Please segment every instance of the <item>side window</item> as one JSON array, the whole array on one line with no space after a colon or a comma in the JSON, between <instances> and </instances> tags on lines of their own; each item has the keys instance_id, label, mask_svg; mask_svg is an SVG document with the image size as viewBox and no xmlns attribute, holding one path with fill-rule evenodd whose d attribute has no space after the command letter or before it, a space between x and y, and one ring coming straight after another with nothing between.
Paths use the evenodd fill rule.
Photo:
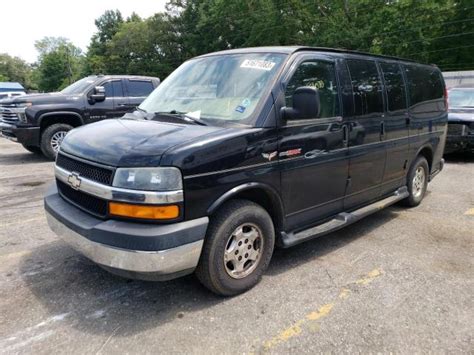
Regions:
<instances>
[{"instance_id":1,"label":"side window","mask_svg":"<svg viewBox=\"0 0 474 355\"><path fill-rule=\"evenodd\" d=\"M101 85L103 86L105 90L105 94L107 98L110 97L114 97L112 83L113 82L109 81Z\"/></svg>"},{"instance_id":2,"label":"side window","mask_svg":"<svg viewBox=\"0 0 474 355\"><path fill-rule=\"evenodd\" d=\"M331 62L316 60L309 60L300 64L293 75L288 84L285 91L286 107L292 107L292 96L297 88L306 86L315 87L319 91L321 109L319 118L324 118L338 116L339 114L339 103L335 70L335 64Z\"/></svg>"},{"instance_id":3,"label":"side window","mask_svg":"<svg viewBox=\"0 0 474 355\"><path fill-rule=\"evenodd\" d=\"M436 100L443 98L443 86L440 75L439 70L436 68L427 67L415 65L405 65L405 69L410 100L410 107L417 105L423 102ZM435 109L435 107L426 103L425 107L421 108L423 111L428 110ZM427 106L432 106L431 108Z\"/></svg>"},{"instance_id":4,"label":"side window","mask_svg":"<svg viewBox=\"0 0 474 355\"><path fill-rule=\"evenodd\" d=\"M380 65L383 74L388 100L388 111L406 110L406 100L405 87L404 83L401 69L398 63L387 63L381 62Z\"/></svg>"},{"instance_id":5,"label":"side window","mask_svg":"<svg viewBox=\"0 0 474 355\"><path fill-rule=\"evenodd\" d=\"M123 89L122 85L122 81L121 80L117 80L112 82L114 94L114 97L124 97Z\"/></svg>"},{"instance_id":6,"label":"side window","mask_svg":"<svg viewBox=\"0 0 474 355\"><path fill-rule=\"evenodd\" d=\"M352 84L354 99L354 107L355 115L365 115L373 113L382 113L383 109L382 86L375 62L367 60L358 60L348 59L347 63L350 73Z\"/></svg>"},{"instance_id":7,"label":"side window","mask_svg":"<svg viewBox=\"0 0 474 355\"><path fill-rule=\"evenodd\" d=\"M128 83L128 93L130 97L145 97L149 95L154 89L153 85L151 81L129 80Z\"/></svg>"}]
</instances>

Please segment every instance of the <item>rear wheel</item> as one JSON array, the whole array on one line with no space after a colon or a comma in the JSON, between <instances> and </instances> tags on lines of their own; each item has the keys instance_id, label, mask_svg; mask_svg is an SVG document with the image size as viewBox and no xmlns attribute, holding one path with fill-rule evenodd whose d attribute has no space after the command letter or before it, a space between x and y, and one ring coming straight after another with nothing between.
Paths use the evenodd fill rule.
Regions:
<instances>
[{"instance_id":1,"label":"rear wheel","mask_svg":"<svg viewBox=\"0 0 474 355\"><path fill-rule=\"evenodd\" d=\"M39 154L43 153L41 152L41 148L36 146L31 146L22 144L23 147L27 150L32 153Z\"/></svg>"},{"instance_id":2,"label":"rear wheel","mask_svg":"<svg viewBox=\"0 0 474 355\"><path fill-rule=\"evenodd\" d=\"M57 123L59 124L54 124L46 128L43 132L41 138L41 150L45 157L51 160L55 159L61 143L64 138L67 134L73 127L67 124Z\"/></svg>"},{"instance_id":3,"label":"rear wheel","mask_svg":"<svg viewBox=\"0 0 474 355\"><path fill-rule=\"evenodd\" d=\"M275 236L274 228L272 220L268 213L260 206L250 201L244 200L234 200L225 204L211 219L199 264L196 270L197 276L203 285L216 294L227 296L235 295L244 292L257 284L268 266L273 252Z\"/></svg>"},{"instance_id":4,"label":"rear wheel","mask_svg":"<svg viewBox=\"0 0 474 355\"><path fill-rule=\"evenodd\" d=\"M425 195L427 189L429 172L429 168L427 160L422 156L418 156L412 166L408 174L407 179L407 184L409 195L403 202L406 205L410 207L414 207L420 204Z\"/></svg>"}]
</instances>

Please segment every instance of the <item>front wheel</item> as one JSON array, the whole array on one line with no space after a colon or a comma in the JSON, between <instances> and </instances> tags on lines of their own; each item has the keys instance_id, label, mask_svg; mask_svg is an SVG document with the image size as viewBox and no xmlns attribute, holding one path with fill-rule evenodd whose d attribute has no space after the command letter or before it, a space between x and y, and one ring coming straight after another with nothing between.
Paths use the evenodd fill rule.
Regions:
<instances>
[{"instance_id":1,"label":"front wheel","mask_svg":"<svg viewBox=\"0 0 474 355\"><path fill-rule=\"evenodd\" d=\"M267 211L255 203L245 200L232 200L224 205L211 219L199 264L195 273L203 285L216 294L227 296L236 295L250 289L258 283L269 264L273 252L275 236L273 222Z\"/></svg>"},{"instance_id":2,"label":"front wheel","mask_svg":"<svg viewBox=\"0 0 474 355\"><path fill-rule=\"evenodd\" d=\"M407 184L408 188L409 196L403 201L405 205L410 207L414 207L420 204L425 195L427 189L429 172L429 166L425 157L419 156L412 165L408 173L407 178Z\"/></svg>"},{"instance_id":3,"label":"front wheel","mask_svg":"<svg viewBox=\"0 0 474 355\"><path fill-rule=\"evenodd\" d=\"M67 134L73 127L67 124L60 123L58 124L54 124L46 128L43 132L41 138L41 150L44 156L50 160L54 160L59 150L60 145L62 141Z\"/></svg>"}]
</instances>

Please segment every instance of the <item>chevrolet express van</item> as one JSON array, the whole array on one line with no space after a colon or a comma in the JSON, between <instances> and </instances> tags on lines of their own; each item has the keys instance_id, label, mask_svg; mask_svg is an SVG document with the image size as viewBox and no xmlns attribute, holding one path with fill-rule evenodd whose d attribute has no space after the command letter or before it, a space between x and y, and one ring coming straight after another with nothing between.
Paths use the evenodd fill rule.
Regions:
<instances>
[{"instance_id":1,"label":"chevrolet express van","mask_svg":"<svg viewBox=\"0 0 474 355\"><path fill-rule=\"evenodd\" d=\"M45 196L45 207L50 228L85 256L115 274L148 280L166 280L194 272L204 285L218 295L236 295L256 285L268 266L275 246L289 247L340 229L376 211L400 201L408 206L416 206L423 200L429 181L442 170L447 126L446 89L438 67L395 58L333 49L297 47L268 47L231 50L204 55L187 61L172 73L134 112L119 119L106 120L72 130L63 141L55 165L56 182Z\"/></svg>"}]
</instances>

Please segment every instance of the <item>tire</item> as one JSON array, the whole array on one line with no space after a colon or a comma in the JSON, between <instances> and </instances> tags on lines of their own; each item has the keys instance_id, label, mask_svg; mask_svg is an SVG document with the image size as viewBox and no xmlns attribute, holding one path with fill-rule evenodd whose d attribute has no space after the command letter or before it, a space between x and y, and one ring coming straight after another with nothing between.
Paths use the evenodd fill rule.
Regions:
<instances>
[{"instance_id":1,"label":"tire","mask_svg":"<svg viewBox=\"0 0 474 355\"><path fill-rule=\"evenodd\" d=\"M41 154L42 152L41 153L41 148L36 146L30 146L22 144L23 147L30 152L36 154Z\"/></svg>"},{"instance_id":2,"label":"tire","mask_svg":"<svg viewBox=\"0 0 474 355\"><path fill-rule=\"evenodd\" d=\"M415 160L410 169L407 176L407 184L409 195L404 201L403 199L403 204L409 207L414 207L419 205L423 199L425 195L427 189L429 173L429 166L427 160L422 156L418 156Z\"/></svg>"},{"instance_id":3,"label":"tire","mask_svg":"<svg viewBox=\"0 0 474 355\"><path fill-rule=\"evenodd\" d=\"M59 150L59 145L64 137L73 127L67 124L60 123L54 124L46 128L43 132L41 136L41 141L40 145L42 153L47 159L51 160L55 160L57 153L56 146Z\"/></svg>"},{"instance_id":4,"label":"tire","mask_svg":"<svg viewBox=\"0 0 474 355\"><path fill-rule=\"evenodd\" d=\"M250 201L244 200L231 200L224 205L211 219L198 266L196 270L196 274L201 283L212 292L224 296L233 296L247 291L258 283L268 266L273 253L275 238L275 233L272 220L268 213L260 206Z\"/></svg>"}]
</instances>

